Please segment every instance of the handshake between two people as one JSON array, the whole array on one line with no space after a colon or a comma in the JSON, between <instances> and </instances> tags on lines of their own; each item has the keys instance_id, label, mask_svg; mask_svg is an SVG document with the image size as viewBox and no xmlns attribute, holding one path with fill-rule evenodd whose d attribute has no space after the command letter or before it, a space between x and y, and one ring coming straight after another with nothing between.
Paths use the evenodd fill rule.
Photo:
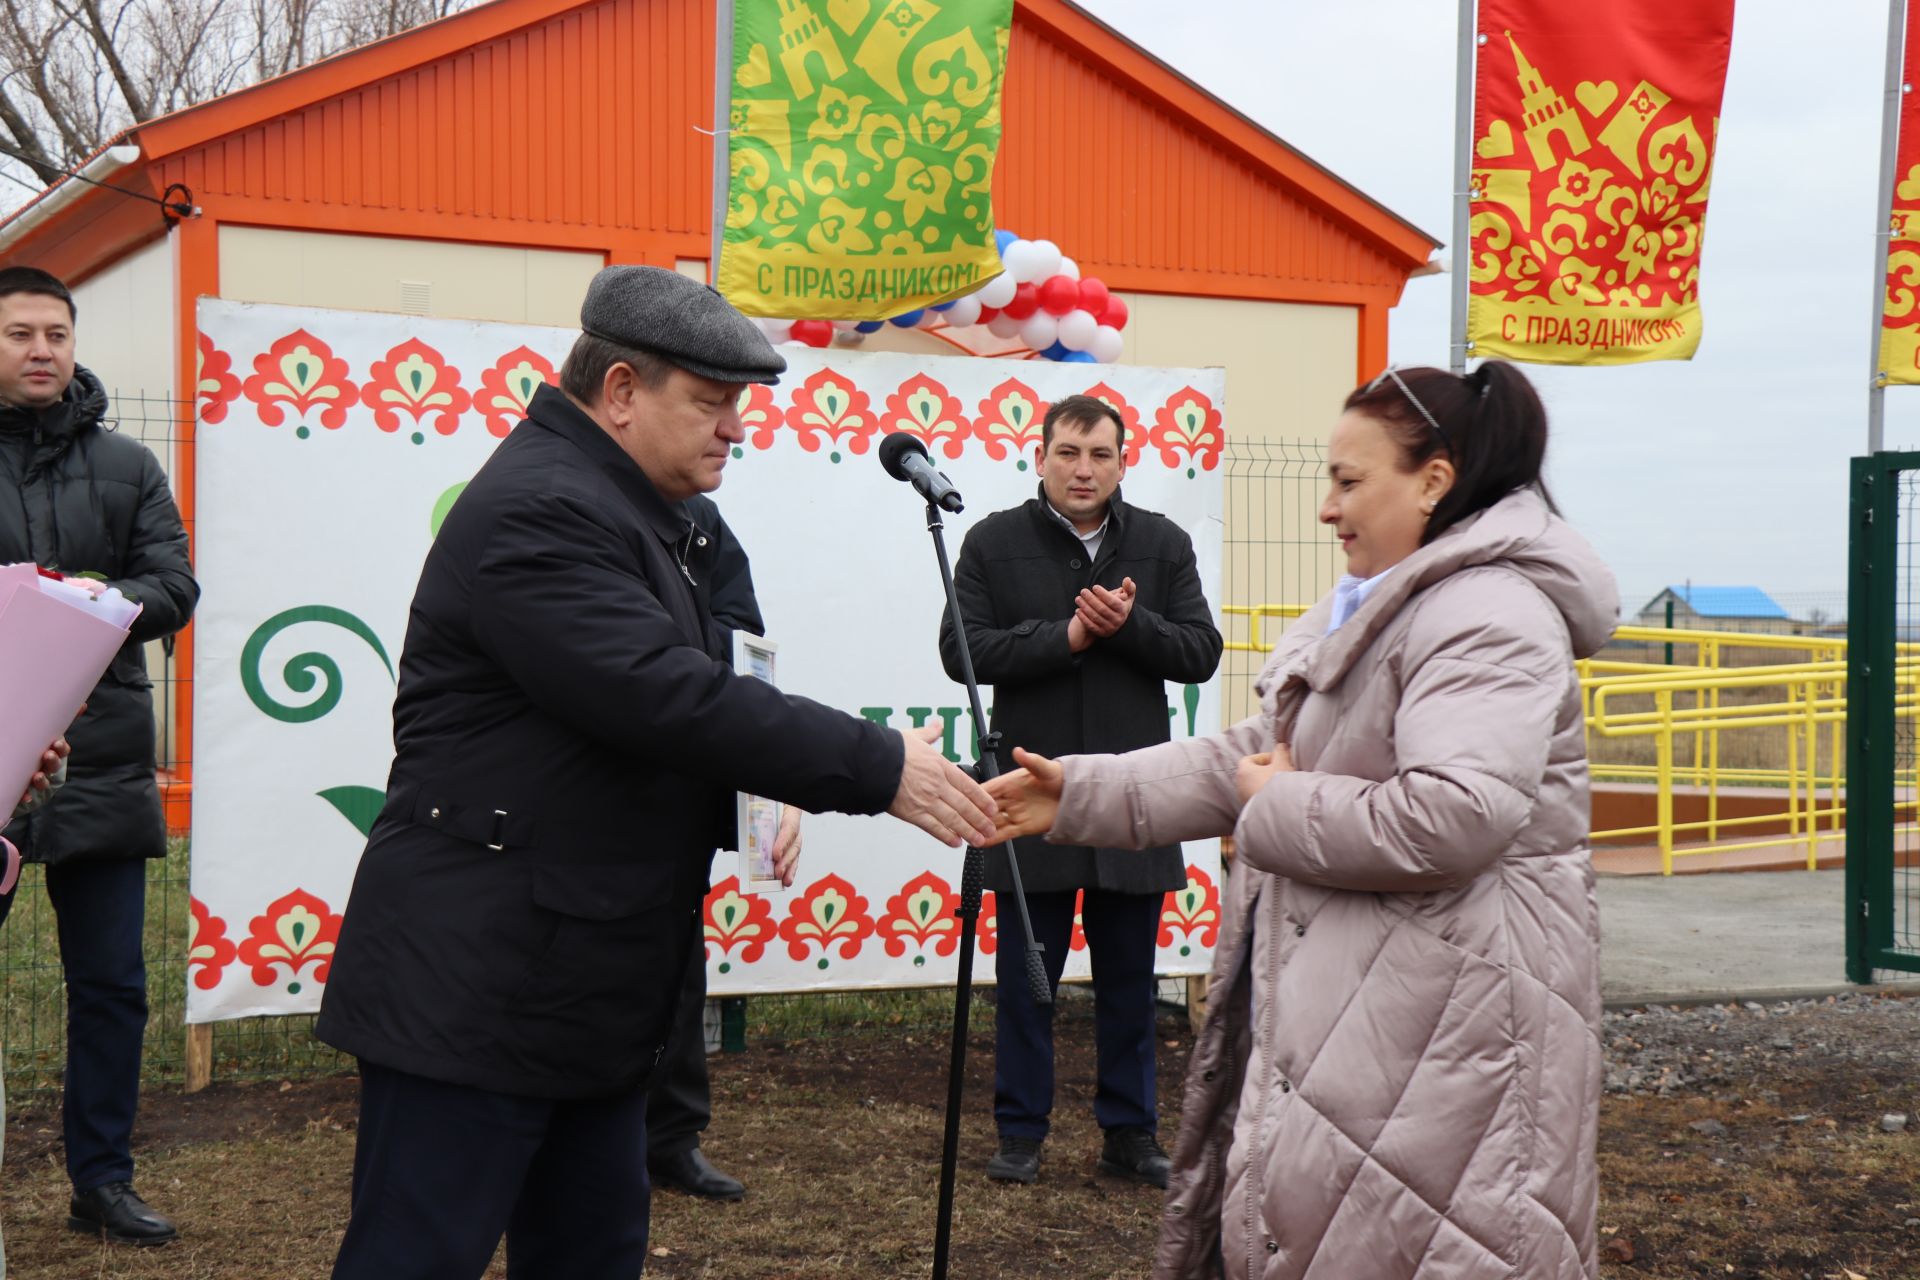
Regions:
<instances>
[{"instance_id":1,"label":"handshake between two people","mask_svg":"<svg viewBox=\"0 0 1920 1280\"><path fill-rule=\"evenodd\" d=\"M1064 784L1064 769L1057 761L1014 747L1012 756L1020 768L986 782L986 794L997 804L998 820L992 839L997 842L1050 832L1056 823ZM1271 750L1243 757L1236 767L1235 784L1242 808L1277 774L1296 771L1288 745L1277 743Z\"/></svg>"}]
</instances>

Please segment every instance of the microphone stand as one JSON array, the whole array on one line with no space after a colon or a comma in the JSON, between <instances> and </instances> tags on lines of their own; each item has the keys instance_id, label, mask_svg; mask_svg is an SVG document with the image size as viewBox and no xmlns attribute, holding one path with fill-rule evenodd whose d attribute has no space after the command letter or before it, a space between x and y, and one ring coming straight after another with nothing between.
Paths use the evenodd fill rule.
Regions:
<instances>
[{"instance_id":1,"label":"microphone stand","mask_svg":"<svg viewBox=\"0 0 1920 1280\"><path fill-rule=\"evenodd\" d=\"M976 931L983 891L985 850L969 845L964 858L958 918L961 923L959 959L933 1265L933 1280L946 1280L948 1267ZM944 540L944 522L938 505L927 503L927 527L934 545L976 730L987 724ZM1019 921L1026 941L1026 975L1035 1004L1051 1005L1052 996L1043 961L1043 947L1034 937L1012 841L1004 842ZM975 774L982 783L999 775L996 753L999 735L981 729Z\"/></svg>"}]
</instances>

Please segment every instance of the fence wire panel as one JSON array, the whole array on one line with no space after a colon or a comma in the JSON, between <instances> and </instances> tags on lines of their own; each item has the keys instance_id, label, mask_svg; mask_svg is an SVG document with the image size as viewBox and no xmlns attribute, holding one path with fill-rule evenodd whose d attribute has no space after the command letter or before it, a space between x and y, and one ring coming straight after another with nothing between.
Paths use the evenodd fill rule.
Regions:
<instances>
[{"instance_id":1,"label":"fence wire panel","mask_svg":"<svg viewBox=\"0 0 1920 1280\"><path fill-rule=\"evenodd\" d=\"M1912 642L1915 622L1920 619L1920 471L1902 470L1897 473L1897 566L1892 585L1897 598L1890 617L1897 651L1888 694L1894 705L1891 744L1894 802L1891 825L1890 906L1893 949L1920 957L1920 864L1920 838L1912 821L1912 809L1901 807L1902 798L1911 799L1916 782L1915 723L1910 714L1900 715L1901 694L1911 694L1911 683L1902 681L1900 668L1903 655L1897 646Z\"/></svg>"},{"instance_id":2,"label":"fence wire panel","mask_svg":"<svg viewBox=\"0 0 1920 1280\"><path fill-rule=\"evenodd\" d=\"M1920 795L1920 758L1914 732L1916 672L1920 672L1920 453L1884 453L1853 460L1850 511L1850 570L1846 800L1847 975L1854 982L1871 982L1877 969L1920 971L1920 834L1915 833L1916 795Z\"/></svg>"},{"instance_id":3,"label":"fence wire panel","mask_svg":"<svg viewBox=\"0 0 1920 1280\"><path fill-rule=\"evenodd\" d=\"M1331 532L1317 520L1324 493L1326 460L1324 445L1315 441L1232 441L1223 453L1224 513L1222 600L1215 601L1227 647L1221 666L1223 723L1232 724L1254 711L1253 684L1274 643L1291 621L1277 607L1309 605L1331 590L1342 569L1338 545ZM1261 616L1241 611L1276 606L1276 611Z\"/></svg>"}]
</instances>

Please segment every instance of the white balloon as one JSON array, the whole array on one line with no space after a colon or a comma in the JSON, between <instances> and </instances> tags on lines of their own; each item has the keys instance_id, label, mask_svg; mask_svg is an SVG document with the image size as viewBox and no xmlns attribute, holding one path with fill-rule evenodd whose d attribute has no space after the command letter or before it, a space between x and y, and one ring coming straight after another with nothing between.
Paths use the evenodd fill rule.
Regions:
<instances>
[{"instance_id":1,"label":"white balloon","mask_svg":"<svg viewBox=\"0 0 1920 1280\"><path fill-rule=\"evenodd\" d=\"M948 324L956 328L964 328L974 325L978 320L983 306L975 295L967 295L957 300L943 313Z\"/></svg>"},{"instance_id":2,"label":"white balloon","mask_svg":"<svg viewBox=\"0 0 1920 1280\"><path fill-rule=\"evenodd\" d=\"M1013 339L1019 335L1021 327L1020 321L1002 312L991 320L987 326L990 332L1001 339Z\"/></svg>"},{"instance_id":3,"label":"white balloon","mask_svg":"<svg viewBox=\"0 0 1920 1280\"><path fill-rule=\"evenodd\" d=\"M1003 257L1009 275L1018 283L1036 283L1050 273L1045 269L1051 261L1033 242L1023 240L1011 244Z\"/></svg>"},{"instance_id":4,"label":"white balloon","mask_svg":"<svg viewBox=\"0 0 1920 1280\"><path fill-rule=\"evenodd\" d=\"M1058 246L1049 240L1030 241L1029 259L1033 265L1036 273L1028 278L1035 282L1047 279L1059 273L1064 256Z\"/></svg>"},{"instance_id":5,"label":"white balloon","mask_svg":"<svg viewBox=\"0 0 1920 1280\"><path fill-rule=\"evenodd\" d=\"M857 347L863 345L869 335L859 332L856 328L844 331L837 331L834 336L833 341L835 345L846 347Z\"/></svg>"},{"instance_id":6,"label":"white balloon","mask_svg":"<svg viewBox=\"0 0 1920 1280\"><path fill-rule=\"evenodd\" d=\"M983 306L1001 308L1013 299L1018 283L1009 269L996 276L978 289L974 295Z\"/></svg>"},{"instance_id":7,"label":"white balloon","mask_svg":"<svg viewBox=\"0 0 1920 1280\"><path fill-rule=\"evenodd\" d=\"M1019 336L1022 342L1035 351L1040 351L1052 345L1058 336L1058 319L1044 311L1038 311L1020 323Z\"/></svg>"},{"instance_id":8,"label":"white balloon","mask_svg":"<svg viewBox=\"0 0 1920 1280\"><path fill-rule=\"evenodd\" d=\"M1081 278L1081 270L1073 259L1063 256L1057 274L1065 275L1069 278L1077 280Z\"/></svg>"},{"instance_id":9,"label":"white balloon","mask_svg":"<svg viewBox=\"0 0 1920 1280\"><path fill-rule=\"evenodd\" d=\"M757 322L771 343L777 344L787 341L791 334L792 321L772 318L760 318Z\"/></svg>"},{"instance_id":10,"label":"white balloon","mask_svg":"<svg viewBox=\"0 0 1920 1280\"><path fill-rule=\"evenodd\" d=\"M934 327L940 321L942 314L930 307L923 309L916 323L916 327L925 329Z\"/></svg>"},{"instance_id":11,"label":"white balloon","mask_svg":"<svg viewBox=\"0 0 1920 1280\"><path fill-rule=\"evenodd\" d=\"M1070 349L1076 351L1089 351L1099 327L1097 320L1087 311L1076 309L1058 319L1058 340Z\"/></svg>"},{"instance_id":12,"label":"white balloon","mask_svg":"<svg viewBox=\"0 0 1920 1280\"><path fill-rule=\"evenodd\" d=\"M1094 356L1097 362L1105 364L1115 363L1120 359L1124 348L1124 339L1119 330L1109 325L1099 325L1096 329L1092 341L1085 349Z\"/></svg>"},{"instance_id":13,"label":"white balloon","mask_svg":"<svg viewBox=\"0 0 1920 1280\"><path fill-rule=\"evenodd\" d=\"M830 322L835 330L842 333L852 331L858 322L854 320L843 320L834 320Z\"/></svg>"}]
</instances>

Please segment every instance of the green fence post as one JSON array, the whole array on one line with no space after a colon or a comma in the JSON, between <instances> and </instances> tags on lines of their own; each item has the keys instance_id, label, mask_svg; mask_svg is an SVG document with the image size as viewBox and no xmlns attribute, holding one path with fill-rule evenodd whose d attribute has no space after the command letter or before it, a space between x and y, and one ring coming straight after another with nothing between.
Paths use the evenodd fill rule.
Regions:
<instances>
[{"instance_id":1,"label":"green fence post","mask_svg":"<svg viewBox=\"0 0 1920 1280\"><path fill-rule=\"evenodd\" d=\"M723 1051L732 1053L743 1052L746 1048L746 998L737 996L720 998L721 1026L721 1046Z\"/></svg>"}]
</instances>

